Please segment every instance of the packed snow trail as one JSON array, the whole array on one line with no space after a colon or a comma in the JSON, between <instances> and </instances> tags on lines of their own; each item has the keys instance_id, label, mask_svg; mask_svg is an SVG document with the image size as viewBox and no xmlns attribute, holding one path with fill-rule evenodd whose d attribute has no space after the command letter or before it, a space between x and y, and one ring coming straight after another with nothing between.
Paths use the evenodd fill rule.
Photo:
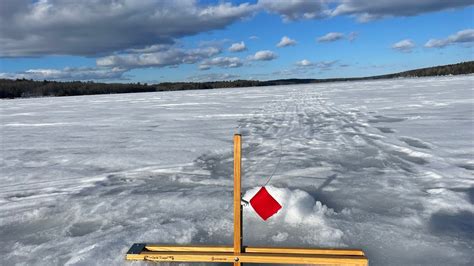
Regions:
<instances>
[{"instance_id":1,"label":"packed snow trail","mask_svg":"<svg viewBox=\"0 0 474 266\"><path fill-rule=\"evenodd\" d=\"M284 207L265 223L249 208L244 208L244 245L319 247L351 247L365 249L372 265L468 265L473 263L474 220L473 143L473 76L395 80L199 91L13 100L2 102L2 183L0 191L0 256L5 264L83 265L98 264L126 264L123 260L126 251L133 242L230 245L232 241L232 133L243 134L243 192L247 201L265 183L281 158L281 162L267 188Z\"/></svg>"}]
</instances>

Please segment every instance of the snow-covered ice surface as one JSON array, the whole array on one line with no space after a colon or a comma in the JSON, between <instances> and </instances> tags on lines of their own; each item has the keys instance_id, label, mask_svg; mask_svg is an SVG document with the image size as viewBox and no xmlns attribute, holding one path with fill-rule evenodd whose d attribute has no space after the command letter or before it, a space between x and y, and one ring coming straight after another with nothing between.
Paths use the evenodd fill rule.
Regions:
<instances>
[{"instance_id":1,"label":"snow-covered ice surface","mask_svg":"<svg viewBox=\"0 0 474 266\"><path fill-rule=\"evenodd\" d=\"M238 132L243 134L243 193L247 200L262 186L282 155L281 163L268 188L283 206L282 210L264 223L248 206L244 210L244 245L364 248L372 265L472 265L474 240L474 76L449 77L330 83L306 85L172 92L5 100L1 102L0 229L0 264L5 265L142 265L124 261L124 254L133 242L213 244L232 245L232 134Z\"/></svg>"}]
</instances>

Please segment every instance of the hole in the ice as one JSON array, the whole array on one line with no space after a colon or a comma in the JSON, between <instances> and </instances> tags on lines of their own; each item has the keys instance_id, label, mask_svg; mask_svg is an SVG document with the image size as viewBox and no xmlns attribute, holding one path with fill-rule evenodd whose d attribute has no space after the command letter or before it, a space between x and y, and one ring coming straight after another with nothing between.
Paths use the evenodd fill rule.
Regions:
<instances>
[{"instance_id":1,"label":"hole in the ice","mask_svg":"<svg viewBox=\"0 0 474 266\"><path fill-rule=\"evenodd\" d=\"M315 201L319 201L322 204L335 211L336 212L341 212L345 207L340 204L334 200L334 196L330 194L333 192L317 191L313 191L315 192L310 191L306 191L310 196L314 198Z\"/></svg>"},{"instance_id":2,"label":"hole in the ice","mask_svg":"<svg viewBox=\"0 0 474 266\"><path fill-rule=\"evenodd\" d=\"M324 182L317 188L317 192L320 192L333 181L337 178L337 174L333 174L329 176L328 176Z\"/></svg>"},{"instance_id":3,"label":"hole in the ice","mask_svg":"<svg viewBox=\"0 0 474 266\"><path fill-rule=\"evenodd\" d=\"M332 193L324 191L324 188L330 185L336 179L338 175L337 174L333 174L326 177L323 183L322 183L318 186L313 186L317 189L315 190L305 190L309 195L315 199L315 201L318 201L337 212L341 211L345 208L333 200L334 197L330 194ZM296 187L295 187L295 189L301 189Z\"/></svg>"}]
</instances>

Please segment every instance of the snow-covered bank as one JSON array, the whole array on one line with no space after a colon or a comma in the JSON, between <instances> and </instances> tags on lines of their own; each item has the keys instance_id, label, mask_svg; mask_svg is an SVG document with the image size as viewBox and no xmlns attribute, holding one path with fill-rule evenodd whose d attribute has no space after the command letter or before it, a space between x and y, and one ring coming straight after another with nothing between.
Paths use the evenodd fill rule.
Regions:
<instances>
[{"instance_id":1,"label":"snow-covered bank","mask_svg":"<svg viewBox=\"0 0 474 266\"><path fill-rule=\"evenodd\" d=\"M129 264L123 261L125 251L135 242L232 244L232 133L239 132L243 134L244 163L243 190L247 199L264 183L282 154L281 163L268 188L284 208L267 222L261 221L250 208L244 210L244 242L249 245L322 246L363 248L367 253L372 265L470 265L474 260L474 195L473 76L334 83L313 85L134 94L7 100L1 104L0 264L87 265Z\"/></svg>"}]
</instances>

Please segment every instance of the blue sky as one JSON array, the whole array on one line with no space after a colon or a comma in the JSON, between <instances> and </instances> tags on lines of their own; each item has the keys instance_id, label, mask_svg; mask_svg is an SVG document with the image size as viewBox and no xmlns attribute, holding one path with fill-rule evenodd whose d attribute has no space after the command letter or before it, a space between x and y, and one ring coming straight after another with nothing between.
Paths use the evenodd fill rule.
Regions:
<instances>
[{"instance_id":1,"label":"blue sky","mask_svg":"<svg viewBox=\"0 0 474 266\"><path fill-rule=\"evenodd\" d=\"M104 82L140 82L155 83L167 81L198 81L240 79L320 78L365 76L389 73L423 67L473 60L474 25L474 8L469 1L410 0L378 1L361 0L281 1L195 1L191 0L171 1L144 0L139 3L130 0L96 2L87 0L77 2L52 0L48 1L3 0L4 7L0 14L0 78L24 78L58 80L92 80ZM289 37L288 46L276 47L284 36ZM229 51L232 44L240 47L241 51Z\"/></svg>"}]
</instances>

